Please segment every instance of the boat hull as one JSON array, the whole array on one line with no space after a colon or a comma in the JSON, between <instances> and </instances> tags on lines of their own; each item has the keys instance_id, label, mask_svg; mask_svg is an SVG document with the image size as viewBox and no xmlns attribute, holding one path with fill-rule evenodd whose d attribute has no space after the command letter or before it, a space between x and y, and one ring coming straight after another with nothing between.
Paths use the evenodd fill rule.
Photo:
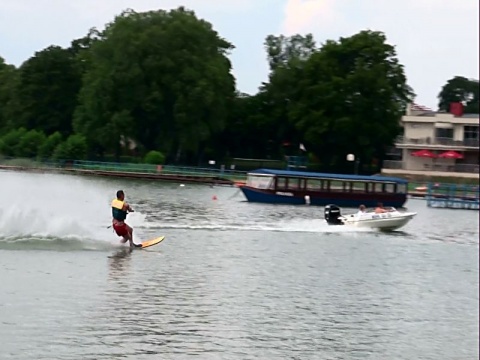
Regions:
<instances>
[{"instance_id":1,"label":"boat hull","mask_svg":"<svg viewBox=\"0 0 480 360\"><path fill-rule=\"evenodd\" d=\"M325 206L329 204L334 203L342 207L351 207L356 208L362 204L368 207L372 207L376 206L378 202L382 202L384 206L400 208L403 207L406 201L406 195L398 194L390 194L386 195L377 193L373 198L372 194L364 193L330 192L292 191L277 191L253 188L248 186L241 186L240 188L246 198L249 202L276 204L302 205Z\"/></svg>"},{"instance_id":2,"label":"boat hull","mask_svg":"<svg viewBox=\"0 0 480 360\"><path fill-rule=\"evenodd\" d=\"M344 225L362 228L368 228L377 229L383 231L392 231L400 228L404 226L411 220L416 216L416 213L407 213L391 212L393 213L374 214L370 216L359 218L355 215L342 216L340 218L343 222Z\"/></svg>"}]
</instances>

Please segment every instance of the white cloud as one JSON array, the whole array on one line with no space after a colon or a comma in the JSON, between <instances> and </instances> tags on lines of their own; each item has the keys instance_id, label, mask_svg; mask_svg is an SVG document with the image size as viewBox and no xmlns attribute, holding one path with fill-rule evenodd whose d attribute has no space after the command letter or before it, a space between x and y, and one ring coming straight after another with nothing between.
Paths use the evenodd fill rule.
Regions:
<instances>
[{"instance_id":1,"label":"white cloud","mask_svg":"<svg viewBox=\"0 0 480 360\"><path fill-rule=\"evenodd\" d=\"M292 35L298 33L308 32L308 29L313 28L319 23L323 27L332 25L332 20L339 17L339 14L335 13L335 9L334 0L287 0L285 7L285 18L282 27L282 33L285 35Z\"/></svg>"}]
</instances>

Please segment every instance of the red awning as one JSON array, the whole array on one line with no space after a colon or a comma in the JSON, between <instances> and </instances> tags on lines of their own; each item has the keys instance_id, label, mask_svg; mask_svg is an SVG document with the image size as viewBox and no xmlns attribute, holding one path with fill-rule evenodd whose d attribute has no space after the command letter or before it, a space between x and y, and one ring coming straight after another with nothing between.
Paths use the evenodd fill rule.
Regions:
<instances>
[{"instance_id":1,"label":"red awning","mask_svg":"<svg viewBox=\"0 0 480 360\"><path fill-rule=\"evenodd\" d=\"M439 155L440 158L459 159L463 159L463 154L457 152L452 150L450 150L445 152L444 152Z\"/></svg>"},{"instance_id":2,"label":"red awning","mask_svg":"<svg viewBox=\"0 0 480 360\"><path fill-rule=\"evenodd\" d=\"M436 154L428 150L417 150L419 151L412 152L411 155L414 156L419 157L432 158L436 158L437 156Z\"/></svg>"}]
</instances>

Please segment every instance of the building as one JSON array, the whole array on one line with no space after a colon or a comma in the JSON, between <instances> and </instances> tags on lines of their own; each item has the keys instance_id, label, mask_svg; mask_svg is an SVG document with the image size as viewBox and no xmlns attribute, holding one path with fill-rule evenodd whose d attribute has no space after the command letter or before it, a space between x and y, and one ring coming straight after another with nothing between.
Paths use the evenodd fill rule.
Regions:
<instances>
[{"instance_id":1,"label":"building","mask_svg":"<svg viewBox=\"0 0 480 360\"><path fill-rule=\"evenodd\" d=\"M479 114L464 114L462 103L452 103L449 113L435 112L430 109L414 104L408 106L406 114L401 120L404 131L403 135L396 139L395 146L389 153L390 160L384 162L383 173L394 174L410 172L414 174L418 174L434 172L439 175L446 176L450 175L468 177L478 177L479 171Z\"/></svg>"}]
</instances>

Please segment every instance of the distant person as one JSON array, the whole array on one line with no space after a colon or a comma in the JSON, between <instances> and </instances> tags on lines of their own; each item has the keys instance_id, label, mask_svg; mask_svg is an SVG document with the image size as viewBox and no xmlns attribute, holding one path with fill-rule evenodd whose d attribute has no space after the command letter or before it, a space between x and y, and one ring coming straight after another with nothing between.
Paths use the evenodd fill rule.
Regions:
<instances>
[{"instance_id":1,"label":"distant person","mask_svg":"<svg viewBox=\"0 0 480 360\"><path fill-rule=\"evenodd\" d=\"M385 213L389 211L387 210L383 207L383 203L379 202L377 205L377 207L375 209L375 213Z\"/></svg>"},{"instance_id":2,"label":"distant person","mask_svg":"<svg viewBox=\"0 0 480 360\"><path fill-rule=\"evenodd\" d=\"M363 204L359 206L359 211L357 212L357 216L360 216L366 212L366 209L365 204L364 206Z\"/></svg>"},{"instance_id":3,"label":"distant person","mask_svg":"<svg viewBox=\"0 0 480 360\"><path fill-rule=\"evenodd\" d=\"M130 247L141 247L141 244L134 244L133 239L133 229L127 224L125 222L127 214L134 211L129 204L124 201L125 197L123 190L119 190L116 194L116 199L113 200L111 204L112 210L112 225L117 235L123 238L122 243L130 242Z\"/></svg>"}]
</instances>

